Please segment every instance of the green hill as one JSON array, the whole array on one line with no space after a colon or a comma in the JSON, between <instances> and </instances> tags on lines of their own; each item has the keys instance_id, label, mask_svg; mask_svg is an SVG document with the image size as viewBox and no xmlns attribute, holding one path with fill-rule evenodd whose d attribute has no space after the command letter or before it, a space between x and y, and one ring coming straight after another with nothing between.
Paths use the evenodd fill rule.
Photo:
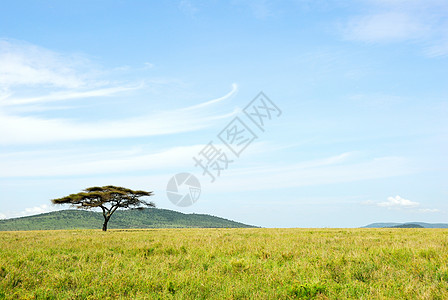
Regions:
<instances>
[{"instance_id":1,"label":"green hill","mask_svg":"<svg viewBox=\"0 0 448 300\"><path fill-rule=\"evenodd\" d=\"M113 229L146 228L249 228L253 226L209 215L201 214L185 214L169 210L152 208L143 210L128 210L116 211L110 220L108 228ZM79 210L64 210L30 216L10 219L0 220L0 231L33 230L83 229L101 229L103 221L102 213L98 212Z\"/></svg>"}]
</instances>

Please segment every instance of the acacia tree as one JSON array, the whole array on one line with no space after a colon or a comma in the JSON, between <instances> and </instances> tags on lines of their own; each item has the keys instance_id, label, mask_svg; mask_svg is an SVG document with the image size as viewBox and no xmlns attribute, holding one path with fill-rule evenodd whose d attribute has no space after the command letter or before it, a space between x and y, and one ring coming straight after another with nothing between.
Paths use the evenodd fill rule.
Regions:
<instances>
[{"instance_id":1,"label":"acacia tree","mask_svg":"<svg viewBox=\"0 0 448 300\"><path fill-rule=\"evenodd\" d=\"M148 197L153 195L153 192L142 191L140 190L135 191L130 189L114 186L104 186L102 187L91 187L86 189L79 193L70 195L65 197L51 200L53 204L68 204L79 209L84 209L101 208L103 213L104 221L102 230L107 232L107 225L111 217L116 210L120 208L143 209L146 207L155 207L154 202L147 202L139 198L144 197Z\"/></svg>"}]
</instances>

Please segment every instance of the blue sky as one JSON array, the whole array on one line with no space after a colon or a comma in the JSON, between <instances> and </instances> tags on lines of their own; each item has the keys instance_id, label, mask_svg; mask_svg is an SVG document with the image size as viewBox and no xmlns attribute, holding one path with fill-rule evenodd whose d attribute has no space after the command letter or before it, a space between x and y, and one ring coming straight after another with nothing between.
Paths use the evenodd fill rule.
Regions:
<instances>
[{"instance_id":1,"label":"blue sky","mask_svg":"<svg viewBox=\"0 0 448 300\"><path fill-rule=\"evenodd\" d=\"M0 12L0 219L61 209L50 205L50 200L96 185L116 185L156 192L153 198L158 207L189 213L206 213L264 227L358 227L372 222L395 221L448 222L448 216L448 100L448 2L439 0L283 1L236 1L229 1L48 1L5 1ZM184 208L176 206L168 200L165 190L170 177L187 171L201 180L202 194L194 205ZM236 117L240 117L258 137L237 157L233 156L217 136ZM193 160L211 141L233 161L212 184ZM242 111L261 90L282 112L272 117L261 132Z\"/></svg>"}]
</instances>

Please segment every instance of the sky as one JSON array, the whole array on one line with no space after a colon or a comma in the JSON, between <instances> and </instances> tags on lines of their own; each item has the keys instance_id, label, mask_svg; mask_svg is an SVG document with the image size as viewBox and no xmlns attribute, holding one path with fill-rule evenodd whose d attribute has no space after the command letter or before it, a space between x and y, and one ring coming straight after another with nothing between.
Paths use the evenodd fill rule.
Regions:
<instances>
[{"instance_id":1,"label":"sky","mask_svg":"<svg viewBox=\"0 0 448 300\"><path fill-rule=\"evenodd\" d=\"M69 208L53 206L50 200L79 192L90 186L114 185L155 192L152 199L158 207L188 213L204 213L263 227L359 227L375 222L448 222L448 2L443 0L379 0L335 1L312 0L258 1L254 0L206 1L13 1L6 0L0 11L0 218L10 218ZM191 206L179 206L171 202L166 190L169 180L178 173L189 173L200 182L200 195ZM180 196L192 192L188 185L178 182Z\"/></svg>"}]
</instances>

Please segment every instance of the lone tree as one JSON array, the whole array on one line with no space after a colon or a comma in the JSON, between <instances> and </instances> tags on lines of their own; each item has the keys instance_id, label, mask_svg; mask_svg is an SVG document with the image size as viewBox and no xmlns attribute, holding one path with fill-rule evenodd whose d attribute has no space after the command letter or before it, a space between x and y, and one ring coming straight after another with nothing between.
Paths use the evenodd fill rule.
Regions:
<instances>
[{"instance_id":1,"label":"lone tree","mask_svg":"<svg viewBox=\"0 0 448 300\"><path fill-rule=\"evenodd\" d=\"M154 202L147 202L140 199L141 197L152 196L153 192L142 191L140 190L135 191L130 189L114 186L105 186L101 187L91 187L86 189L79 193L70 195L62 198L51 200L53 204L71 204L71 206L80 209L84 209L101 208L103 213L104 221L102 230L107 232L107 225L113 213L119 208L143 209L146 207L155 207Z\"/></svg>"}]
</instances>

